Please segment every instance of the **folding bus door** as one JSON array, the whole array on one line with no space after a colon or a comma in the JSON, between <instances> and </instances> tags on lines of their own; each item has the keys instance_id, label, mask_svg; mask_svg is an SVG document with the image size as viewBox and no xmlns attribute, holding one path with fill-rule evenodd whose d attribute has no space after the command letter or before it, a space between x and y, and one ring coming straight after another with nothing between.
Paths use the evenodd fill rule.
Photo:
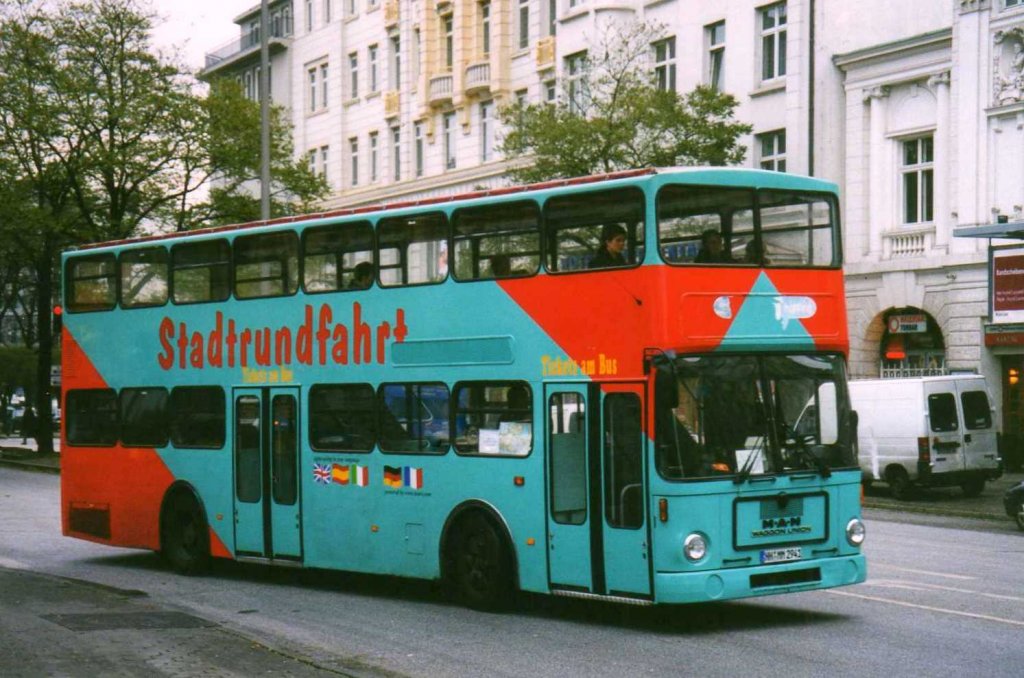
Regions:
<instances>
[{"instance_id":1,"label":"folding bus door","mask_svg":"<svg viewBox=\"0 0 1024 678\"><path fill-rule=\"evenodd\" d=\"M234 451L234 491L236 555L297 560L302 557L300 528L301 508L299 493L299 390L295 388L248 388L233 390Z\"/></svg>"},{"instance_id":2,"label":"folding bus door","mask_svg":"<svg viewBox=\"0 0 1024 678\"><path fill-rule=\"evenodd\" d=\"M604 595L649 596L651 591L649 559L644 436L642 431L643 409L643 386L639 384L592 384L547 384L545 390L547 407L548 529L549 581L552 589Z\"/></svg>"}]
</instances>

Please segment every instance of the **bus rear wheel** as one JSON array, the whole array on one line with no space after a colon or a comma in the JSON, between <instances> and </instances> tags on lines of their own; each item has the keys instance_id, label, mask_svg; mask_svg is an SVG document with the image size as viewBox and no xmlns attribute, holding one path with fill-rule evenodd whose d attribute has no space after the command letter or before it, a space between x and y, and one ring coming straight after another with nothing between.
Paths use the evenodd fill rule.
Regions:
<instances>
[{"instance_id":1,"label":"bus rear wheel","mask_svg":"<svg viewBox=\"0 0 1024 678\"><path fill-rule=\"evenodd\" d=\"M197 575L207 570L210 560L209 533L205 516L195 497L188 491L177 491L170 496L165 503L161 517L161 554L174 570L183 575Z\"/></svg>"},{"instance_id":2,"label":"bus rear wheel","mask_svg":"<svg viewBox=\"0 0 1024 678\"><path fill-rule=\"evenodd\" d=\"M507 608L511 602L513 590L511 561L509 552L501 536L490 520L478 513L472 513L460 521L449 543L446 556L448 585L451 592L459 602L473 609L495 611Z\"/></svg>"}]
</instances>

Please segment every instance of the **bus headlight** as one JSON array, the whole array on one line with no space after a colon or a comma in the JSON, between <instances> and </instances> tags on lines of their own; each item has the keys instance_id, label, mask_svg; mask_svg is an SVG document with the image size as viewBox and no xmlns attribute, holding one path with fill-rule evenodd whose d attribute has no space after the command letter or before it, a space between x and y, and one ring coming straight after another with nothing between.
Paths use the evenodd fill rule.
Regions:
<instances>
[{"instance_id":1,"label":"bus headlight","mask_svg":"<svg viewBox=\"0 0 1024 678\"><path fill-rule=\"evenodd\" d=\"M864 542L866 535L866 530L862 521L857 518L853 518L847 523L846 530L846 536L847 540L851 545L859 547Z\"/></svg>"},{"instance_id":2,"label":"bus headlight","mask_svg":"<svg viewBox=\"0 0 1024 678\"><path fill-rule=\"evenodd\" d=\"M694 562L701 560L707 554L707 543L705 537L699 533L692 533L684 539L683 550L684 554L687 559Z\"/></svg>"}]
</instances>

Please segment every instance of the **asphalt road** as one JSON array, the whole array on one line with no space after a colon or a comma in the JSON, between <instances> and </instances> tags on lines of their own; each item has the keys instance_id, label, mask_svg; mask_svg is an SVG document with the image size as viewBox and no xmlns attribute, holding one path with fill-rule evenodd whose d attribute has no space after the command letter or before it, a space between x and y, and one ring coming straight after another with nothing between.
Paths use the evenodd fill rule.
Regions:
<instances>
[{"instance_id":1,"label":"asphalt road","mask_svg":"<svg viewBox=\"0 0 1024 678\"><path fill-rule=\"evenodd\" d=\"M966 528L899 523L900 513L867 512L869 581L854 587L727 603L650 609L597 604L538 596L527 596L513 612L499 615L479 613L446 603L431 583L328 572L282 570L221 561L206 578L181 578L167 571L154 554L105 547L59 536L57 476L0 468L0 567L86 581L128 592L153 611L177 612L202 621L200 633L220 633L221 644L204 639L206 652L219 649L228 656L239 649L229 639L243 639L252 651L295 662L300 675L527 676L737 675L754 673L767 676L853 675L860 676L1019 676L1024 663L1024 534L996 529L993 520ZM62 633L66 642L80 641L83 658L103 637L86 630L73 635L44 617L62 614L60 601L18 603L7 585L0 589L0 635L11 636L13 619L33 619L39 653L47 654L48 633ZM206 653L193 651L187 672L135 656L118 647L124 666L143 666L150 675L243 675L222 659L204 666ZM0 675L34 675L32 659L23 652L13 666L9 653L0 652ZM134 629L120 632L138 635L140 649L167 640L167 652L179 647L170 632ZM56 675L96 675L83 659L82 671ZM109 675L140 675L132 670Z\"/></svg>"}]
</instances>

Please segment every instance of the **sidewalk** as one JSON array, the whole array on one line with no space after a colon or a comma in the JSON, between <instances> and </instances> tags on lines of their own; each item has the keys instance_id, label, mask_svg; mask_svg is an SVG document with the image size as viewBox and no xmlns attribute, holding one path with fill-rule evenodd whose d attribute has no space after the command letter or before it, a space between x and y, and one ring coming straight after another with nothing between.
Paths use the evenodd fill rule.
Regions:
<instances>
[{"instance_id":1,"label":"sidewalk","mask_svg":"<svg viewBox=\"0 0 1024 678\"><path fill-rule=\"evenodd\" d=\"M31 438L23 445L21 436L6 436L0 435L0 465L10 466L54 473L60 473L60 439L55 437L54 442L55 454L41 454L37 452L37 442Z\"/></svg>"},{"instance_id":2,"label":"sidewalk","mask_svg":"<svg viewBox=\"0 0 1024 678\"><path fill-rule=\"evenodd\" d=\"M349 675L373 675L373 671L351 672L325 669L267 647L231 628L154 602L145 592L119 589L77 580L0 567L0 638L4 638L4 649L0 654L0 675L17 676L274 675L303 677Z\"/></svg>"}]
</instances>

